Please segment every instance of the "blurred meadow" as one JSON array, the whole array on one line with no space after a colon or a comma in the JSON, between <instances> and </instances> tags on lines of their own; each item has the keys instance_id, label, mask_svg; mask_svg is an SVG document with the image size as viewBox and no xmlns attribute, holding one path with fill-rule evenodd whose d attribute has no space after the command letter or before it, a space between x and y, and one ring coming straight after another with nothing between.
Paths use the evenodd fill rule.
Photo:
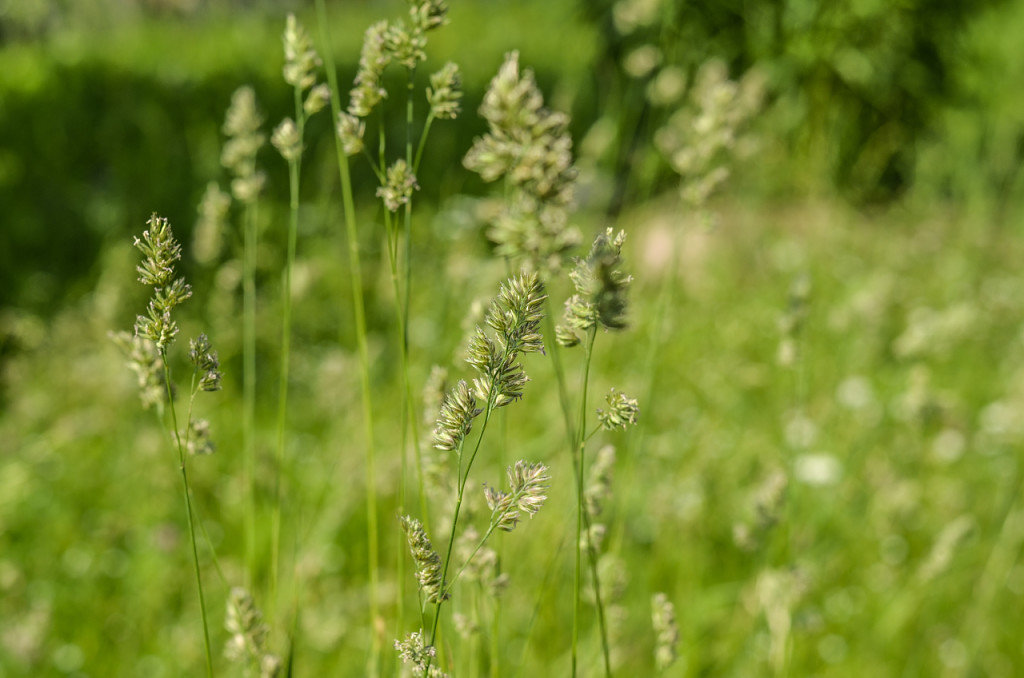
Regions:
<instances>
[{"instance_id":1,"label":"blurred meadow","mask_svg":"<svg viewBox=\"0 0 1024 678\"><path fill-rule=\"evenodd\" d=\"M366 119L366 154L343 159L332 108L304 115L283 75L282 35L290 12L309 30L317 84L334 63L344 111L370 24L414 15L398 0L119 0L0 0L0 678L24 676L507 676L1024 676L1024 275L1024 0L813 2L809 0L451 0L445 23L426 33L425 61L411 70L392 62L379 81L389 94ZM526 265L546 282L544 351L522 356L523 399L499 408L484 387L468 445L482 441L470 477L461 453L434 447L442 389L475 375L465 360L477 324L506 344L487 310L500 285ZM133 244L154 213L170 221L193 297L174 310L180 333L165 355L176 386L177 421L207 419L213 454L186 454L188 507L162 374L133 373L112 333L129 332L149 299ZM533 261L504 242L532 184L486 175L503 145L466 157L495 128L486 94L512 51L544 97L532 141L554 139L528 181L556 166L567 191L536 223L560 233L556 246L530 231L519 245L555 248ZM608 286L590 243L607 229L627 234L615 265L628 275L626 326L584 330L582 347L558 346L552 333L584 270ZM424 130L431 76L450 60L461 68L460 115L432 117L408 212L381 204L378 179ZM225 113L241 86L251 86L266 143L253 152L263 182L256 209L223 165ZM546 465L543 506L506 535L490 502L517 459ZM446 567L451 599L441 604L415 578L430 562L410 551L400 517L419 519ZM222 391L189 396L188 340L204 332L219 355ZM634 427L597 426L610 388L638 401ZM282 160L276 127L286 115L305 121L297 162ZM422 656L392 646L420 629L434 647Z\"/></svg>"}]
</instances>

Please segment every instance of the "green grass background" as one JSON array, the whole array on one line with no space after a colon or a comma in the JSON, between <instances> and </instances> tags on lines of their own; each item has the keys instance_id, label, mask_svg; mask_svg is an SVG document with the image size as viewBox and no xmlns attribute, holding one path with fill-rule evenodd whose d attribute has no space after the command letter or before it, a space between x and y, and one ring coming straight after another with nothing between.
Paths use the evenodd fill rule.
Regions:
<instances>
[{"instance_id":1,"label":"green grass background","mask_svg":"<svg viewBox=\"0 0 1024 678\"><path fill-rule=\"evenodd\" d=\"M957 96L938 104L912 150L920 165L899 197L869 202L827 178L808 179L810 151L790 142L785 91L757 124L763 150L701 217L682 210L671 189L629 204L615 223L630 233L624 255L635 278L628 331L598 337L591 400L614 386L642 399L639 429L597 437L618 449L604 582L610 595L613 652L621 675L654 675L650 596L664 590L677 607L681 656L667 676L1012 676L1024 674L1024 469L1024 296L1021 188L1020 2L985 8L957 32ZM252 81L272 123L287 111L289 92L279 78L282 11L228 7L194 15L144 11L99 33L89 17L24 36L9 28L0 52L0 277L0 676L184 676L201 671L202 645L174 452L156 418L140 409L131 377L106 333L129 327L145 302L129 240L153 210L169 217L186 244L205 182L218 178L219 126L232 89ZM293 634L286 613L270 614L273 647L284 653L291 635L295 676L362 675L369 646L361 412L341 214L326 123L314 121L306 170L294 298L293 370L284 489L285 596L299 611ZM460 349L475 303L492 295L506 268L492 259L469 195L481 192L458 162L483 125L474 112L505 50L519 48L554 106L573 110L576 141L602 113L592 68L602 50L599 34L570 2L452 3L452 24L431 41L431 64L455 58L464 68L467 96L461 121L437 128L414 221L410 342L413 382L421 385L435 363L465 378ZM531 355L526 399L500 412L470 484L501 483L503 465L519 458L542 460L553 468L549 502L535 518L498 541L511 586L502 599L495 658L488 633L474 642L444 634L460 676L484 675L495 661L505 676L568 674L575 499L550 362ZM216 648L224 646L223 605L229 586L245 583L238 265L203 268L185 259L184 268L196 292L181 318L183 338L206 330L221 353L226 389L198 403L213 425L217 454L191 460L195 497L225 578L202 549ZM378 438L384 632L387 640L417 627L414 615L395 619L397 596L415 600L412 576L397 580L400 385L382 228L366 171L358 180ZM286 218L284 164L269 151L260 158L272 181L261 224L258 389L260 538L268 544L281 268ZM396 12L398 3L342 3L331 8L342 82L351 79L364 26ZM736 546L734 526L755 520L758 489L777 469L790 477L783 511L753 551ZM810 285L793 365L780 364L781 324L799 280ZM576 221L586 235L603 228L601 181L594 181ZM460 588L451 610L488 620L493 605L471 586ZM591 607L584 618L583 675L599 675L600 651ZM564 283L549 290L557 305L568 293ZM218 657L218 674L243 675ZM564 354L571 375L579 371L578 355Z\"/></svg>"}]
</instances>

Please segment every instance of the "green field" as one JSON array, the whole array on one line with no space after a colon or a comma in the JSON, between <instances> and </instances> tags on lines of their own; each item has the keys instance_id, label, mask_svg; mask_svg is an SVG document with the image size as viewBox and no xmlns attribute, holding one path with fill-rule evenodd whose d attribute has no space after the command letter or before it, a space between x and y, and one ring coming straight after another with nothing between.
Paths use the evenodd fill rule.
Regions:
<instances>
[{"instance_id":1,"label":"green field","mask_svg":"<svg viewBox=\"0 0 1024 678\"><path fill-rule=\"evenodd\" d=\"M331 109L302 116L282 75L285 15L294 10L326 64L310 66L318 84L333 60L346 108L366 25L406 14L404 2L327 2L328 22L308 3L98 2L0 2L0 515L0 676L260 676L260 658L278 657L277 676L418 676L392 645L420 628L436 647L429 668L453 676L1015 676L1024 674L1024 248L1023 101L1019 93L1021 2L988 3L948 18L923 3L815 12L809 3L751 3L733 17L673 2L453 2L446 26L427 32L426 60L412 78L414 116L406 127L406 70L392 61L380 82L389 94L365 120L367 157L337 155ZM153 291L137 281L142 254L131 245L154 212L168 218L183 251L175 266L193 292L173 313L181 331L165 353L175 392L173 413L158 373L148 409L112 332L130 331ZM522 348L522 400L494 407L504 379L466 364L477 325L504 351L510 342L487 305L524 265L546 281L541 353ZM482 118L491 81L511 49L535 76L547 109L502 117L542 121L510 142L513 166L533 174L485 182L467 152L495 127ZM196 220L209 181L230 196L232 172L220 166L225 112L237 87L253 85L267 143L254 158L266 181L255 207L235 195L217 228ZM428 76L450 59L462 67L461 115L433 121L408 212L383 206L374 173L413 153L427 113ZM505 469L521 459L548 467L539 511L472 549L499 517L484 495L508 488ZM446 452L433 446L444 372L447 388L475 377L490 384L465 444ZM572 250L538 258L502 250L502 222L528 223L539 202L558 231L563 215L580 236ZM441 605L418 582L401 517L420 519L452 587ZM223 389L190 397L189 340L204 332L218 353ZM577 347L559 346L551 332L573 292L601 319ZM188 414L209 420L213 454L179 454L171 416L183 432ZM636 425L607 431L597 424L611 388L638 400ZM289 164L269 141L282 117L306 118L301 159ZM249 591L265 626L236 633L229 604L236 586ZM625 231L621 262L587 253L606 228ZM628 273L624 328L606 328L622 282L602 266ZM651 618L656 594L675 607L668 629ZM678 71L686 83L674 99L652 93ZM710 57L721 57L730 81L706 77ZM935 12L924 38L910 30L921 13ZM730 170L722 184L701 186L718 166ZM553 173L572 199L542 185ZM797 39L804 27L834 42Z\"/></svg>"}]
</instances>

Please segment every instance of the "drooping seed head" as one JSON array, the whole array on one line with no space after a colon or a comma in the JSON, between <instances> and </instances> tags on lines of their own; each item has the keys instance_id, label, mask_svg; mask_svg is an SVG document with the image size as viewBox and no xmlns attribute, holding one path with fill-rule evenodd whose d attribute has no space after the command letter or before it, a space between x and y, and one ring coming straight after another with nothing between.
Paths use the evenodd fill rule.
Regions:
<instances>
[{"instance_id":1,"label":"drooping seed head","mask_svg":"<svg viewBox=\"0 0 1024 678\"><path fill-rule=\"evenodd\" d=\"M652 598L652 623L656 636L655 660L659 671L668 668L677 658L677 648L679 640L679 631L677 626L674 606L665 593L656 593Z\"/></svg>"}]
</instances>

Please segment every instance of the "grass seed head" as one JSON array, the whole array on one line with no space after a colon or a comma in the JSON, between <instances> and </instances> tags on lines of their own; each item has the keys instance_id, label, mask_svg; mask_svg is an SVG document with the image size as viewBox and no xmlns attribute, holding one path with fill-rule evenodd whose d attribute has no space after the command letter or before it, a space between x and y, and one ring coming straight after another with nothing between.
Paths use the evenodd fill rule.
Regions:
<instances>
[{"instance_id":1,"label":"grass seed head","mask_svg":"<svg viewBox=\"0 0 1024 678\"><path fill-rule=\"evenodd\" d=\"M656 636L655 661L659 670L666 670L678 657L679 630L677 625L674 606L665 593L656 593L652 598L652 623Z\"/></svg>"},{"instance_id":2,"label":"grass seed head","mask_svg":"<svg viewBox=\"0 0 1024 678\"><path fill-rule=\"evenodd\" d=\"M274 146L280 153L284 159L290 163L295 162L300 158L303 150L302 140L295 122L290 118L285 118L275 129L270 140Z\"/></svg>"},{"instance_id":3,"label":"grass seed head","mask_svg":"<svg viewBox=\"0 0 1024 678\"><path fill-rule=\"evenodd\" d=\"M402 516L401 523L406 535L412 557L417 566L416 576L425 597L429 602L438 603L449 598L449 594L445 590L446 586L442 576L442 562L440 557L433 547L420 522L408 516Z\"/></svg>"},{"instance_id":4,"label":"grass seed head","mask_svg":"<svg viewBox=\"0 0 1024 678\"><path fill-rule=\"evenodd\" d=\"M434 447L441 450L454 451L459 449L472 427L473 419L481 413L475 396L465 381L460 380L445 397L442 403L434 431L433 440Z\"/></svg>"},{"instance_id":5,"label":"grass seed head","mask_svg":"<svg viewBox=\"0 0 1024 678\"><path fill-rule=\"evenodd\" d=\"M343 111L339 113L336 127L337 133L342 143L342 149L346 156L352 156L358 154L363 150L364 146L365 123L359 118L348 112Z\"/></svg>"},{"instance_id":6,"label":"grass seed head","mask_svg":"<svg viewBox=\"0 0 1024 678\"><path fill-rule=\"evenodd\" d=\"M315 69L320 66L321 61L306 30L298 21L293 14L289 14L286 20L286 27L283 36L285 63L283 70L284 79L289 84L304 91L312 87L316 82Z\"/></svg>"},{"instance_id":7,"label":"grass seed head","mask_svg":"<svg viewBox=\"0 0 1024 678\"><path fill-rule=\"evenodd\" d=\"M385 183L377 189L376 195L382 199L386 208L391 212L395 212L404 205L408 204L411 199L414 190L419 188L415 175L404 159L399 159L387 169Z\"/></svg>"},{"instance_id":8,"label":"grass seed head","mask_svg":"<svg viewBox=\"0 0 1024 678\"><path fill-rule=\"evenodd\" d=\"M637 423L638 409L637 399L630 398L625 394L617 391L613 388L605 398L608 405L607 410L597 409L597 417L602 427L606 430L613 430L617 428L625 429Z\"/></svg>"},{"instance_id":9,"label":"grass seed head","mask_svg":"<svg viewBox=\"0 0 1024 678\"><path fill-rule=\"evenodd\" d=\"M392 59L392 55L387 46L386 36L389 30L388 21L379 21L368 28L365 33L354 87L351 91L348 111L351 115L361 118L367 117L372 111L387 95L381 81L383 72Z\"/></svg>"},{"instance_id":10,"label":"grass seed head","mask_svg":"<svg viewBox=\"0 0 1024 678\"><path fill-rule=\"evenodd\" d=\"M463 96L461 78L459 68L456 63L448 62L442 69L430 76L430 86L425 93L433 116L440 119L455 119L460 112L460 102Z\"/></svg>"}]
</instances>

